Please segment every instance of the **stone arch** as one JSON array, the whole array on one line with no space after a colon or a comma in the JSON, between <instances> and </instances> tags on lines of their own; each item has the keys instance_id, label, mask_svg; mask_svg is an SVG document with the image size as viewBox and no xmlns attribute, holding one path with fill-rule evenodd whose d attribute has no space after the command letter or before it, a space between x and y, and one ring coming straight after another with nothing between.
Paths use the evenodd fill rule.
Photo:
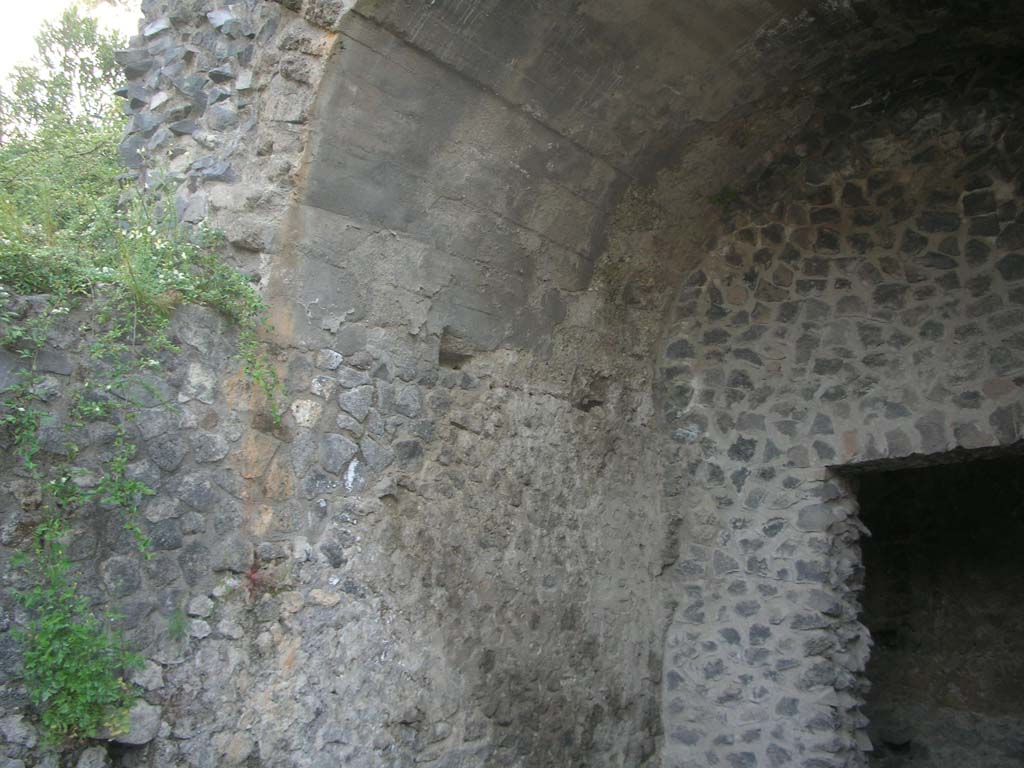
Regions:
<instances>
[{"instance_id":1,"label":"stone arch","mask_svg":"<svg viewBox=\"0 0 1024 768\"><path fill-rule=\"evenodd\" d=\"M662 364L665 421L676 447L671 455L695 477L680 497L686 512L681 559L672 569L679 601L665 642L665 766L862 765L869 748L862 710L870 636L858 620L861 571L858 541L864 531L850 487L839 469L876 462L1011 445L1024 438L1020 396L1024 281L1020 112L1020 49L995 43L937 49L937 38L863 62L821 96L808 128L747 188L729 198L723 231L698 267L682 280L673 306Z\"/></svg>"}]
</instances>

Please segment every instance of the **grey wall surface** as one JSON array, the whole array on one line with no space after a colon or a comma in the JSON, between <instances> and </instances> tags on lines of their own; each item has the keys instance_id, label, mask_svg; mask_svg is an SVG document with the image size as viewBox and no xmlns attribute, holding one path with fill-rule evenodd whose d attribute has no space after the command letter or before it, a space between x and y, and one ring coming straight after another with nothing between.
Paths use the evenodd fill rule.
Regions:
<instances>
[{"instance_id":1,"label":"grey wall surface","mask_svg":"<svg viewBox=\"0 0 1024 768\"><path fill-rule=\"evenodd\" d=\"M287 416L278 428L238 376L215 317L182 312L173 328L184 349L167 384L179 408L145 435L146 468L160 492L143 511L149 524L181 529L156 570L123 587L92 574L98 605L137 604L130 635L148 657L144 696L157 729L147 745L109 749L117 765L414 766L842 766L863 764L862 670L870 642L857 618L860 527L848 486L830 475L836 465L1017 441L1020 425L1019 292L1020 140L1014 124L1019 57L984 58L1016 43L1020 15L1008 4L701 2L368 2L152 2L129 54L131 128L122 150L142 182L164 165L182 218L223 228L229 256L264 287L274 327L267 340L288 388ZM32 733L15 673L9 676L11 732ZM46 752L25 735L5 747L9 759L32 765ZM193 620L186 640L172 643L166 622L180 604ZM89 556L107 564L105 545Z\"/></svg>"}]
</instances>

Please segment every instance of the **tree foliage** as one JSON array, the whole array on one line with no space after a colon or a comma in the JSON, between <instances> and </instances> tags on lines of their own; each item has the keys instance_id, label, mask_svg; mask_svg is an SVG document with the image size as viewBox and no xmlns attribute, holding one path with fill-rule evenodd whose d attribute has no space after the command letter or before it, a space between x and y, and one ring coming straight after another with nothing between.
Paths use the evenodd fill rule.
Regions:
<instances>
[{"instance_id":1,"label":"tree foliage","mask_svg":"<svg viewBox=\"0 0 1024 768\"><path fill-rule=\"evenodd\" d=\"M112 53L123 41L98 29L95 20L70 7L56 23L46 23L37 38L38 54L32 64L16 68L8 86L0 90L0 243L0 282L20 293L58 293L82 291L94 255L107 249L119 196L117 143L123 129L123 119L116 108L114 90L120 83Z\"/></svg>"},{"instance_id":2,"label":"tree foliage","mask_svg":"<svg viewBox=\"0 0 1024 768\"><path fill-rule=\"evenodd\" d=\"M0 90L0 138L4 143L33 133L41 128L59 125L79 130L108 127L119 122L114 94L122 75L114 58L114 51L125 46L118 34L101 31L95 18L83 14L73 4L54 22L45 22L36 38L37 52L32 63L16 67L8 85Z\"/></svg>"}]
</instances>

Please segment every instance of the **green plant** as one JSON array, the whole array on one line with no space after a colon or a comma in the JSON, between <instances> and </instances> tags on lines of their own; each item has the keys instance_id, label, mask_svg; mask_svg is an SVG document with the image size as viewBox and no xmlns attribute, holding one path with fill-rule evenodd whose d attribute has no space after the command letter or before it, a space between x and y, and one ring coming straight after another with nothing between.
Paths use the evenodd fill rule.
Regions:
<instances>
[{"instance_id":1,"label":"green plant","mask_svg":"<svg viewBox=\"0 0 1024 768\"><path fill-rule=\"evenodd\" d=\"M28 374L23 374L21 382L10 390L3 404L3 411L0 415L0 426L5 427L12 440L14 456L22 462L24 469L34 477L39 469L35 458L41 449L39 441L39 429L46 412L34 406L36 398L32 390L38 379Z\"/></svg>"},{"instance_id":2,"label":"green plant","mask_svg":"<svg viewBox=\"0 0 1024 768\"><path fill-rule=\"evenodd\" d=\"M141 658L127 650L120 635L101 623L92 612L87 599L80 595L71 576L71 565L61 540L67 533L64 521L55 517L39 526L35 533L31 552L22 555L22 563L36 579L37 585L18 594L19 601L32 615L26 626L17 631L23 650L25 680L31 699L39 710L42 723L49 738L53 742L93 735L103 727L118 731L124 727L124 713L135 696L121 675L123 670L141 665Z\"/></svg>"},{"instance_id":3,"label":"green plant","mask_svg":"<svg viewBox=\"0 0 1024 768\"><path fill-rule=\"evenodd\" d=\"M169 618L168 623L168 633L172 640L179 643L187 637L189 625L189 621L186 612L180 607L176 607Z\"/></svg>"},{"instance_id":4,"label":"green plant","mask_svg":"<svg viewBox=\"0 0 1024 768\"><path fill-rule=\"evenodd\" d=\"M168 347L164 333L171 310L181 303L205 304L227 315L239 329L239 353L245 374L264 393L275 423L280 419L280 382L258 336L265 326L266 307L254 285L220 256L220 235L204 227L181 227L171 203L172 181L152 172L146 190L119 184L123 171L116 148L125 124L112 95L119 83L112 52L124 43L98 31L94 21L70 8L56 24L43 25L36 64L17 68L11 85L0 96L0 283L18 294L51 294L58 308L66 312L78 296L98 300L97 317L108 326L102 343L109 358L133 351L138 358L153 359L152 352ZM7 323L2 338L9 344L15 336L32 332L31 326Z\"/></svg>"}]
</instances>

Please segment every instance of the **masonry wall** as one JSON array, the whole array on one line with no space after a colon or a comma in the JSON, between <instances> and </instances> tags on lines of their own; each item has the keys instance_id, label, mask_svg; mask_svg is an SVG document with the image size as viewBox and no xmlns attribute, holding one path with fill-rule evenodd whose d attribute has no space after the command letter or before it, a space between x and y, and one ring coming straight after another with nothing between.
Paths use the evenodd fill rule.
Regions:
<instances>
[{"instance_id":1,"label":"masonry wall","mask_svg":"<svg viewBox=\"0 0 1024 768\"><path fill-rule=\"evenodd\" d=\"M828 466L1018 439L1019 139L1012 122L1018 59L989 64L977 51L1014 42L1010 4L994 8L804 2L642 3L628 16L617 3L199 2L152 2L124 63L131 125L122 152L141 184L169 175L180 217L224 229L228 256L265 289L274 327L266 339L288 389L287 415L279 428L237 375L230 337L210 313L181 312L172 328L183 349L161 386L175 407L142 419L139 470L159 490L142 511L162 545L151 568L131 558L112 535L85 536L81 563L99 607L129 607L129 637L144 653L145 736L98 748L115 765L619 766L859 764L861 669L870 644L856 618L859 529L845 484L828 476ZM4 624L4 756L30 766L58 759L39 745L18 679L15 646ZM871 57L972 26L973 49L953 55L940 45ZM939 50L951 68L916 81L907 67ZM67 338L51 344L71 361L60 388L90 363ZM172 639L168 620L181 607L189 617L187 638ZM3 512L18 521L32 493L17 493Z\"/></svg>"},{"instance_id":2,"label":"masonry wall","mask_svg":"<svg viewBox=\"0 0 1024 768\"><path fill-rule=\"evenodd\" d=\"M667 766L860 765L870 744L863 730L864 665L872 643L858 616L862 570L857 539L866 534L848 486L836 469L878 461L1013 444L1021 438L1022 233L1021 136L1017 128L1019 56L1012 51L923 48L866 63L856 83L821 96L819 114L801 137L755 183L731 198L727 225L702 266L683 281L673 308L673 331L664 348L665 417L678 446L672 455L694 474L680 501L688 510L681 560L673 568L680 600L667 638L664 709Z\"/></svg>"}]
</instances>

